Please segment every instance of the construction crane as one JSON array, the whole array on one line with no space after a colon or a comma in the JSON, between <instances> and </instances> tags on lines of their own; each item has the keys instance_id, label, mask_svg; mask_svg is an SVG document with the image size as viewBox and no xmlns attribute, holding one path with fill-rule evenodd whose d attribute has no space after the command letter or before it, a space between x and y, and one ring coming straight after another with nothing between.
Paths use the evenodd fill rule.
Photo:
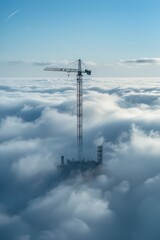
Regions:
<instances>
[{"instance_id":1,"label":"construction crane","mask_svg":"<svg viewBox=\"0 0 160 240\"><path fill-rule=\"evenodd\" d=\"M78 68L74 69L75 68L67 68L47 67L43 70L48 71L59 71L66 72L68 73L73 72L77 73L77 159L78 161L82 161L83 157L83 79L82 81L83 74L91 75L91 71L86 69L83 70L82 67L82 62L80 58L78 61Z\"/></svg>"}]
</instances>

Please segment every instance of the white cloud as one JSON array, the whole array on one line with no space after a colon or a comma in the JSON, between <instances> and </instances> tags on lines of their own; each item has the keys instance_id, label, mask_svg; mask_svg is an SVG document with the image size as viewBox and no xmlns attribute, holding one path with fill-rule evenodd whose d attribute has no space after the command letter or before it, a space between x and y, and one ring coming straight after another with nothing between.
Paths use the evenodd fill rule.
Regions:
<instances>
[{"instance_id":1,"label":"white cloud","mask_svg":"<svg viewBox=\"0 0 160 240\"><path fill-rule=\"evenodd\" d=\"M160 218L159 192L160 176L160 152L159 91L159 79L89 79L84 84L84 130L85 150L89 156L96 155L95 143L104 143L104 164L99 175L87 180L80 176L65 180L58 174L57 167L61 155L70 156L76 154L76 79L52 79L4 79L0 79L1 100L0 105L0 190L0 234L2 239L8 240L12 239L59 240L82 239L91 240L104 239L113 240L122 239L127 240L152 239L157 240L160 236L159 224Z\"/></svg>"},{"instance_id":2,"label":"white cloud","mask_svg":"<svg viewBox=\"0 0 160 240\"><path fill-rule=\"evenodd\" d=\"M86 61L84 62L86 65L93 66L97 66L98 64L96 62L92 61Z\"/></svg>"}]
</instances>

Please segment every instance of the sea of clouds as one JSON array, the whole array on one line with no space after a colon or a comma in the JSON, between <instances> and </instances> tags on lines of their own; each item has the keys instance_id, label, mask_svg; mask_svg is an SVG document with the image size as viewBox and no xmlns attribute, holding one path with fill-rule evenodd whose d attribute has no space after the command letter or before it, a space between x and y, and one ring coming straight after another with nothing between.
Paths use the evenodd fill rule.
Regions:
<instances>
[{"instance_id":1,"label":"sea of clouds","mask_svg":"<svg viewBox=\"0 0 160 240\"><path fill-rule=\"evenodd\" d=\"M0 79L0 239L5 240L102 240L160 240L160 79L150 78L138 79L108 78L84 79L84 151L86 156L96 158L96 144L104 142L104 162L101 172L97 176L86 179L79 175L73 178L63 179L57 170L61 155L69 157L76 156L76 78L30 79L24 78Z\"/></svg>"}]
</instances>

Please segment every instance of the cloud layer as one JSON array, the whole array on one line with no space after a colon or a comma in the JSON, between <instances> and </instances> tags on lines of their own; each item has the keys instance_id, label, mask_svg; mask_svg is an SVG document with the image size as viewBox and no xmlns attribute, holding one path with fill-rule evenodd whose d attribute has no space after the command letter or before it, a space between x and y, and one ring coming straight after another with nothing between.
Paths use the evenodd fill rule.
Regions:
<instances>
[{"instance_id":1,"label":"cloud layer","mask_svg":"<svg viewBox=\"0 0 160 240\"><path fill-rule=\"evenodd\" d=\"M0 106L0 223L0 237L4 240L57 240L84 239L91 240L104 239L115 240L119 239L128 240L159 240L160 234L159 226L160 214L160 195L159 191L160 177L160 127L159 118L160 114L159 79L84 79L84 130L85 156L90 157L96 157L96 143L102 139L104 143L104 164L100 172L94 177L89 175L85 177L79 176L64 180L57 170L57 165L62 154L68 157L76 156L76 81L72 79L0 79L0 86L1 99Z\"/></svg>"}]
</instances>

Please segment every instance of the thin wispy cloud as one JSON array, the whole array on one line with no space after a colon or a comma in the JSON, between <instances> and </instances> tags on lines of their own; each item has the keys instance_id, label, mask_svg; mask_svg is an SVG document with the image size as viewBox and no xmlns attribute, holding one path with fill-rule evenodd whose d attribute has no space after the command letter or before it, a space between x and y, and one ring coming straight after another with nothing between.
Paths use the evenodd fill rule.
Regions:
<instances>
[{"instance_id":1,"label":"thin wispy cloud","mask_svg":"<svg viewBox=\"0 0 160 240\"><path fill-rule=\"evenodd\" d=\"M160 62L160 58L142 58L138 59L134 59L122 60L119 61L120 64L126 64L130 65L135 64L152 64L156 65L158 64L159 66Z\"/></svg>"},{"instance_id":2,"label":"thin wispy cloud","mask_svg":"<svg viewBox=\"0 0 160 240\"><path fill-rule=\"evenodd\" d=\"M26 59L12 59L14 60L10 60L5 63L12 64L30 64L34 66L43 66L58 65L70 65L73 64L71 65L75 64L73 63L68 60L54 61L55 60L43 61L32 60L28 59L30 60ZM91 61L86 61L83 63L89 66L93 66L92 67L99 65L95 62Z\"/></svg>"},{"instance_id":3,"label":"thin wispy cloud","mask_svg":"<svg viewBox=\"0 0 160 240\"><path fill-rule=\"evenodd\" d=\"M18 9L10 14L10 15L7 16L6 20L8 21L9 20L19 12L23 9L20 9L22 8Z\"/></svg>"}]
</instances>

